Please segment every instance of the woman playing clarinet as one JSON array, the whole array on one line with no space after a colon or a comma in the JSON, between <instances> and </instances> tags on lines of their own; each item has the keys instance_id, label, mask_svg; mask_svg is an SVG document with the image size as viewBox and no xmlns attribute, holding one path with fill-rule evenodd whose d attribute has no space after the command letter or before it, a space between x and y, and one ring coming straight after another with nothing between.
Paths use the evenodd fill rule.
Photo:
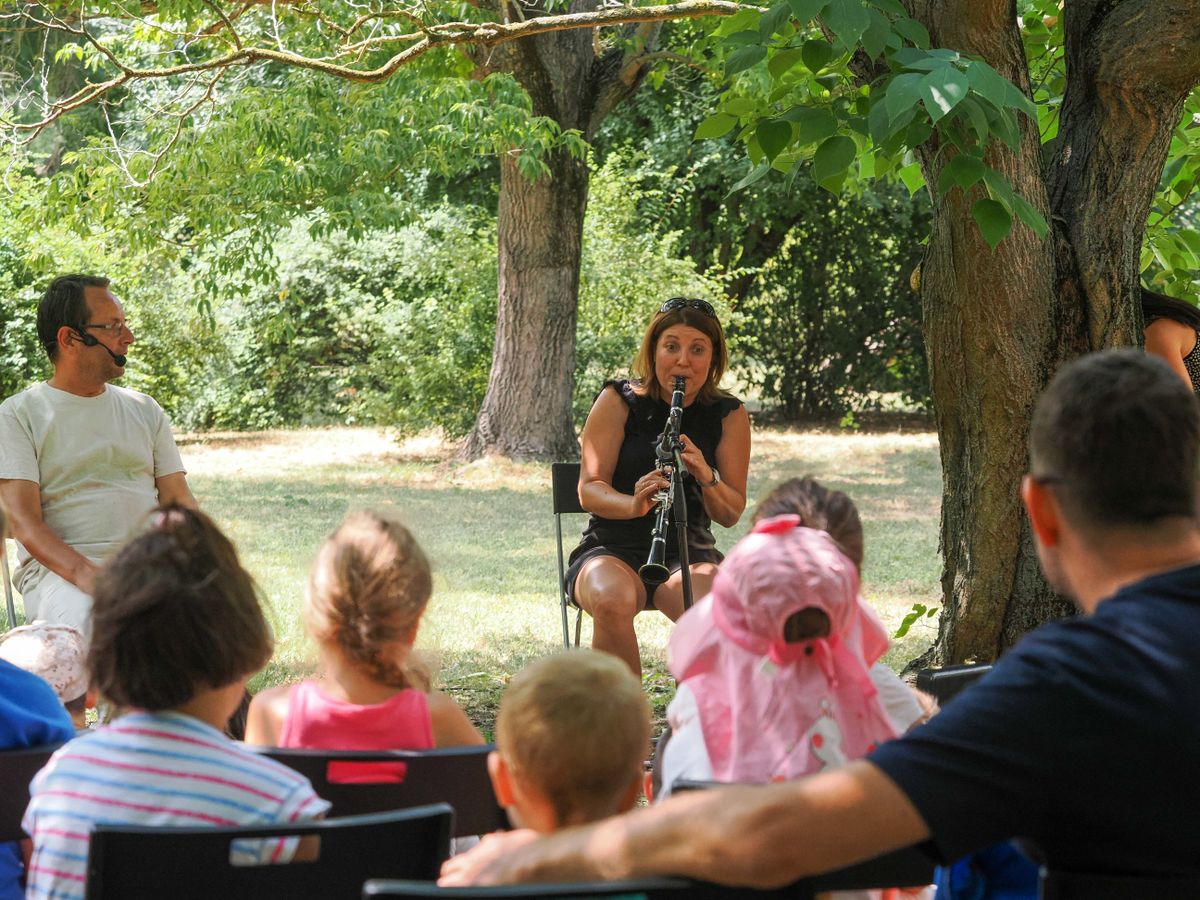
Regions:
<instances>
[{"instance_id":1,"label":"woman playing clarinet","mask_svg":"<svg viewBox=\"0 0 1200 900\"><path fill-rule=\"evenodd\" d=\"M568 593L593 619L593 648L619 656L640 676L640 655L633 623L636 613L652 605L674 621L684 609L673 508L665 562L671 576L659 586L646 583L637 573L648 557L660 492L670 484L655 455L668 415L675 378L685 380L679 454L688 470L682 481L687 504L687 540L693 596L697 600L708 592L721 557L710 529L712 520L728 528L736 524L745 508L750 444L749 418L742 402L719 388L728 360L724 333L712 306L704 300L673 298L662 304L649 323L632 369L639 380L606 381L583 427L579 499L591 516L579 544L571 554L566 579Z\"/></svg>"}]
</instances>

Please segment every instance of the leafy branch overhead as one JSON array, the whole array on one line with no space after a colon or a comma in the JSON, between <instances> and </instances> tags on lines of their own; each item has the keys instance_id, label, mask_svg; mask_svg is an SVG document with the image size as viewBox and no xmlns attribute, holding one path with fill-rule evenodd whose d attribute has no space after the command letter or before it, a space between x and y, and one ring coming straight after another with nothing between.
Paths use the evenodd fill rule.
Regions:
<instances>
[{"instance_id":1,"label":"leafy branch overhead","mask_svg":"<svg viewBox=\"0 0 1200 900\"><path fill-rule=\"evenodd\" d=\"M1048 232L1045 218L991 163L991 147L997 141L1015 152L1021 140L1022 116L1035 128L1039 113L1027 95L987 63L950 49L931 48L928 31L894 0L780 0L763 13L746 9L721 23L715 32L731 85L718 111L699 124L696 138L718 138L734 130L746 144L753 167L735 188L751 185L775 169L793 178L807 167L816 183L838 193L849 179L899 177L913 192L925 182L912 151L928 142L935 146L941 165L935 192L975 191L972 213L983 237L994 248L1010 231L1015 217L1042 237Z\"/></svg>"}]
</instances>

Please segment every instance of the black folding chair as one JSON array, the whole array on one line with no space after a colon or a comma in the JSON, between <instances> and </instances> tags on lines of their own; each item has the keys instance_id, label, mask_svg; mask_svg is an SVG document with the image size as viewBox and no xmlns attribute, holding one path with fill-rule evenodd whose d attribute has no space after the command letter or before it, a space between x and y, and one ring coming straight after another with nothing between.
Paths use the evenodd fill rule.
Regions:
<instances>
[{"instance_id":1,"label":"black folding chair","mask_svg":"<svg viewBox=\"0 0 1200 900\"><path fill-rule=\"evenodd\" d=\"M918 887L932 884L934 876L934 862L916 846L910 846L839 869L802 880L794 888L799 889L802 885L808 893L792 893L792 897L832 891L859 891L885 888ZM721 782L685 779L678 779L672 783L672 793L719 788L726 785Z\"/></svg>"},{"instance_id":2,"label":"black folding chair","mask_svg":"<svg viewBox=\"0 0 1200 900\"><path fill-rule=\"evenodd\" d=\"M346 751L259 747L253 749L306 776L319 796L331 803L330 816L357 815L441 803L448 803L455 811L452 833L454 837L481 834L509 827L506 814L496 801L487 770L487 757L493 745L484 745L421 750ZM379 764L381 781L353 782L330 780L330 769L348 764Z\"/></svg>"},{"instance_id":3,"label":"black folding chair","mask_svg":"<svg viewBox=\"0 0 1200 900\"><path fill-rule=\"evenodd\" d=\"M11 629L17 626L13 591L7 553L8 541L0 535L0 579L3 583L6 604L7 620L6 629Z\"/></svg>"},{"instance_id":4,"label":"black folding chair","mask_svg":"<svg viewBox=\"0 0 1200 900\"><path fill-rule=\"evenodd\" d=\"M214 900L261 900L275 897L306 900L349 900L360 897L363 883L370 878L435 878L449 852L452 811L446 804L438 804L414 809L305 823L231 828L97 825L92 831L87 866L86 900ZM315 858L278 864L237 865L230 861L233 841L316 837Z\"/></svg>"},{"instance_id":5,"label":"black folding chair","mask_svg":"<svg viewBox=\"0 0 1200 900\"><path fill-rule=\"evenodd\" d=\"M571 649L571 644L568 621L568 607L575 606L576 614L574 645L579 646L581 630L582 609L573 602L566 589L565 580L566 569L564 552L562 519L563 515L587 513L579 503L578 488L580 473L580 462L556 462L551 465L553 508L556 532L558 571L558 589L563 633L564 649Z\"/></svg>"},{"instance_id":6,"label":"black folding chair","mask_svg":"<svg viewBox=\"0 0 1200 900\"><path fill-rule=\"evenodd\" d=\"M433 882L413 881L371 880L364 885L362 898L424 898L428 900L452 900L456 898L475 898L481 900L586 900L593 898L619 897L628 900L732 900L745 897L805 900L811 895L806 892L797 894L798 886L762 891L745 888L734 888L677 878L649 878L627 881L529 884L484 887L440 888Z\"/></svg>"},{"instance_id":7,"label":"black folding chair","mask_svg":"<svg viewBox=\"0 0 1200 900\"><path fill-rule=\"evenodd\" d=\"M916 681L917 688L935 698L940 706L944 706L955 696L971 684L992 670L992 664L962 664L933 669L923 669L918 671Z\"/></svg>"},{"instance_id":8,"label":"black folding chair","mask_svg":"<svg viewBox=\"0 0 1200 900\"><path fill-rule=\"evenodd\" d=\"M1060 871L1041 868L1039 896L1042 900L1195 900L1200 897L1200 876L1180 877L1150 877L1107 875Z\"/></svg>"},{"instance_id":9,"label":"black folding chair","mask_svg":"<svg viewBox=\"0 0 1200 900\"><path fill-rule=\"evenodd\" d=\"M63 744L53 744L36 747L0 751L0 843L15 841L27 837L21 827L21 822L30 798L28 785L38 771L46 764L50 757Z\"/></svg>"}]
</instances>

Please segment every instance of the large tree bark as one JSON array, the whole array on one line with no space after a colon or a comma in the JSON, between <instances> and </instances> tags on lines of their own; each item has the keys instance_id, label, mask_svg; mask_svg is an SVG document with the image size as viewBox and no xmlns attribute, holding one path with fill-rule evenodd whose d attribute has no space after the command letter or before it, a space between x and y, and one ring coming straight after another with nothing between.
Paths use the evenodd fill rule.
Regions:
<instances>
[{"instance_id":1,"label":"large tree bark","mask_svg":"<svg viewBox=\"0 0 1200 900\"><path fill-rule=\"evenodd\" d=\"M532 181L521 174L510 155L502 159L498 230L499 271L496 339L487 392L475 426L462 451L466 459L492 453L518 458L574 458L579 451L571 416L582 233L588 186L587 164L559 150L546 159L550 173ZM645 25L629 30L630 48L600 52L593 31L580 30L552 33L482 51L475 58L480 72L504 71L513 75L530 96L534 114L551 118L564 129L577 129L589 140L605 116L639 86L650 64L644 57L658 34L658 25ZM598 0L575 0L572 13L598 8Z\"/></svg>"},{"instance_id":2,"label":"large tree bark","mask_svg":"<svg viewBox=\"0 0 1200 900\"><path fill-rule=\"evenodd\" d=\"M1145 223L1183 102L1200 77L1200 3L1166 0L1068 1L1064 9L1068 83L1055 151L1045 172L1035 126L1023 118L1022 142L1016 153L998 144L988 159L1053 226L1044 242L1019 224L993 253L980 238L969 213L979 193L934 195L934 226L921 277L924 323L943 470L942 550L944 555L942 619L934 657L937 661L990 660L1036 624L1070 612L1070 604L1053 593L1038 571L1028 523L1019 504L1019 481L1027 466L1026 444L1033 403L1057 367L1080 353L1139 341L1138 264ZM928 28L935 44L979 55L1028 92L1029 77L1012 0L911 0L909 8ZM949 155L931 143L920 154L927 182L933 186Z\"/></svg>"}]
</instances>

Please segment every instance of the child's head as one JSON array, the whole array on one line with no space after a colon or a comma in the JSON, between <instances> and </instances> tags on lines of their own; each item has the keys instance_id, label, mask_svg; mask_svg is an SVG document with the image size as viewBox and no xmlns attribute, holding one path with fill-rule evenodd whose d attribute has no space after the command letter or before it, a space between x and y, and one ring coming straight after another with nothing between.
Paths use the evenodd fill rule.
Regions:
<instances>
[{"instance_id":1,"label":"child's head","mask_svg":"<svg viewBox=\"0 0 1200 900\"><path fill-rule=\"evenodd\" d=\"M311 571L304 609L306 628L317 642L340 653L350 664L364 668L378 682L398 687L413 686L414 674L408 662L408 651L415 639L419 621L433 592L429 562L410 531L397 519L384 512L358 511L350 513L336 530L323 542Z\"/></svg>"},{"instance_id":2,"label":"child's head","mask_svg":"<svg viewBox=\"0 0 1200 900\"><path fill-rule=\"evenodd\" d=\"M271 658L272 638L251 576L243 569L230 542L204 513L174 505L153 512L150 527L123 547L101 571L96 581L89 663L92 686L116 705L154 711L178 709L202 694L240 685ZM233 691L231 708L223 714L222 723L241 697L240 691Z\"/></svg>"},{"instance_id":3,"label":"child's head","mask_svg":"<svg viewBox=\"0 0 1200 900\"><path fill-rule=\"evenodd\" d=\"M83 636L77 629L66 625L38 622L13 629L0 637L0 658L36 675L49 683L71 716L77 728L85 727L86 711L90 704L86 659L86 648Z\"/></svg>"},{"instance_id":4,"label":"child's head","mask_svg":"<svg viewBox=\"0 0 1200 900\"><path fill-rule=\"evenodd\" d=\"M603 652L574 650L543 658L528 665L511 680L502 698L496 723L497 750L488 761L499 802L508 809L516 825L543 831L597 820L632 808L640 789L644 760L649 748L650 710L640 684L623 662Z\"/></svg>"},{"instance_id":5,"label":"child's head","mask_svg":"<svg viewBox=\"0 0 1200 900\"><path fill-rule=\"evenodd\" d=\"M855 504L845 493L824 487L811 476L789 479L776 487L756 505L752 523L780 515L798 515L801 525L828 533L860 571L864 555L864 539L862 523Z\"/></svg>"}]
</instances>

